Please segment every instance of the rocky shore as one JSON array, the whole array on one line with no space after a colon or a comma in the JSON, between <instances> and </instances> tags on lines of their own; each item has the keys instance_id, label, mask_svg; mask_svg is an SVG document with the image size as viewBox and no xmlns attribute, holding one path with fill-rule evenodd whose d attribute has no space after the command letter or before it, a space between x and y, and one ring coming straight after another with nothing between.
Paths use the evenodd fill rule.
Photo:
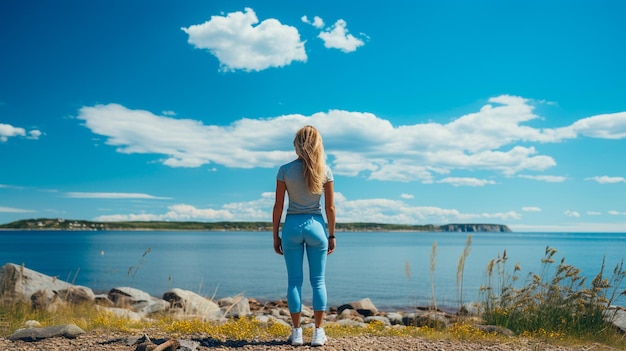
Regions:
<instances>
[{"instance_id":1,"label":"rocky shore","mask_svg":"<svg viewBox=\"0 0 626 351\"><path fill-rule=\"evenodd\" d=\"M224 323L234 318L254 318L260 323L277 323L290 327L290 319L286 301L259 301L251 297L239 296L224 298L214 301L187 290L175 288L164 293L162 297L154 297L140 290L129 287L117 287L104 294L97 295L88 287L73 285L16 264L6 263L0 271L0 296L6 299L31 303L33 308L54 312L67 304L93 303L95 307L123 319L134 321L150 320L153 315L166 313L174 319L183 320L195 319L217 323ZM459 312L416 308L410 311L379 311L368 298L329 308L326 318L326 325L354 327L365 327L373 321L387 328L403 328L407 326L428 327L441 330L453 325L460 318L471 322L474 328L500 336L496 341L472 342L444 340L415 337L397 337L364 335L332 338L322 349L329 350L545 350L582 350L587 348L564 348L516 337L508 329L480 324L477 307L467 306L459 317ZM128 334L94 329L87 333L74 325L61 325L43 328L35 321L29 321L27 325L10 333L6 338L0 338L0 350L30 351L41 350L133 350L137 351L212 350L244 349L249 350L273 350L294 349L281 338L255 338L251 340L217 340L207 335L186 335L180 340L159 330L141 330ZM305 306L302 311L303 327L307 329L313 326L313 311Z\"/></svg>"}]
</instances>

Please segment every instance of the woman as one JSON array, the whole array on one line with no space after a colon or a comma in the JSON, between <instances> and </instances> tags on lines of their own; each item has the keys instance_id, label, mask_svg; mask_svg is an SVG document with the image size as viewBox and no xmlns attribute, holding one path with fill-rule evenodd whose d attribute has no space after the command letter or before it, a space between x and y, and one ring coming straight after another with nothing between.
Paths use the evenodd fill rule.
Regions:
<instances>
[{"instance_id":1,"label":"woman","mask_svg":"<svg viewBox=\"0 0 626 351\"><path fill-rule=\"evenodd\" d=\"M293 345L303 345L300 321L302 300L303 264L305 250L309 267L315 327L311 346L323 346L327 339L322 324L326 307L327 297L325 279L326 256L335 250L335 210L332 172L325 163L322 137L313 126L305 126L297 132L294 141L294 147L298 158L280 167L277 176L276 193L273 211L273 229L274 249L277 254L283 255L287 266L288 280L287 298L293 326L289 341ZM283 211L285 193L287 193L289 201L281 238L279 228ZM322 215L320 202L322 193L324 196L325 212L328 223L327 230Z\"/></svg>"}]
</instances>

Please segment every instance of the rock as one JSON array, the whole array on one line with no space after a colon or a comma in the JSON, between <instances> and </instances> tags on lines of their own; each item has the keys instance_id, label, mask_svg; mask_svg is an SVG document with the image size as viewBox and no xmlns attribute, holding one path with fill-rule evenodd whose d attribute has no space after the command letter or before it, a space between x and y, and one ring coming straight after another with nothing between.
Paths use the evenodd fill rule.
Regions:
<instances>
[{"instance_id":1,"label":"rock","mask_svg":"<svg viewBox=\"0 0 626 351\"><path fill-rule=\"evenodd\" d=\"M38 310L45 310L49 312L53 312L57 311L59 307L65 304L57 295L54 291L47 289L39 290L33 293L30 298L31 302L32 308Z\"/></svg>"},{"instance_id":2,"label":"rock","mask_svg":"<svg viewBox=\"0 0 626 351\"><path fill-rule=\"evenodd\" d=\"M250 306L248 299L242 296L238 296L234 297L224 298L217 301L217 303L221 308L223 315L228 318L238 318L247 316L251 315L251 311Z\"/></svg>"},{"instance_id":3,"label":"rock","mask_svg":"<svg viewBox=\"0 0 626 351\"><path fill-rule=\"evenodd\" d=\"M8 339L14 341L18 340L27 341L36 341L54 337L76 338L77 336L86 333L80 328L73 324L54 326L42 328L25 328L19 329L9 336Z\"/></svg>"},{"instance_id":4,"label":"rock","mask_svg":"<svg viewBox=\"0 0 626 351\"><path fill-rule=\"evenodd\" d=\"M25 322L24 321L23 327L26 328L40 328L41 326L41 325L38 321L34 320L29 320Z\"/></svg>"},{"instance_id":5,"label":"rock","mask_svg":"<svg viewBox=\"0 0 626 351\"><path fill-rule=\"evenodd\" d=\"M619 307L610 307L606 313L606 319L614 325L619 329L620 329L622 333L626 334L626 309Z\"/></svg>"},{"instance_id":6,"label":"rock","mask_svg":"<svg viewBox=\"0 0 626 351\"><path fill-rule=\"evenodd\" d=\"M66 289L62 289L56 292L61 300L73 304L79 304L89 302L93 302L95 299L95 295L92 289L82 286L75 286L73 285Z\"/></svg>"},{"instance_id":7,"label":"rock","mask_svg":"<svg viewBox=\"0 0 626 351\"><path fill-rule=\"evenodd\" d=\"M342 312L338 314L337 319L341 321L342 320L351 320L359 322L364 322L362 315L361 315L356 311L350 308L347 308L342 310Z\"/></svg>"},{"instance_id":8,"label":"rock","mask_svg":"<svg viewBox=\"0 0 626 351\"><path fill-rule=\"evenodd\" d=\"M387 317L392 325L403 325L402 317L403 319L403 317L401 313L396 312L392 312L387 315Z\"/></svg>"},{"instance_id":9,"label":"rock","mask_svg":"<svg viewBox=\"0 0 626 351\"><path fill-rule=\"evenodd\" d=\"M114 303L109 299L108 294L99 294L95 295L95 303L98 305L109 307L113 307L114 305Z\"/></svg>"},{"instance_id":10,"label":"rock","mask_svg":"<svg viewBox=\"0 0 626 351\"><path fill-rule=\"evenodd\" d=\"M144 319L142 315L136 312L127 309L121 308L110 307L96 306L97 310L103 310L109 313L118 318L122 319L126 319L134 322L138 322Z\"/></svg>"},{"instance_id":11,"label":"rock","mask_svg":"<svg viewBox=\"0 0 626 351\"><path fill-rule=\"evenodd\" d=\"M187 317L196 316L208 319L219 319L223 317L220 307L212 301L190 291L177 288L174 288L164 293L163 300L168 301L170 305L170 310L177 312L183 317Z\"/></svg>"},{"instance_id":12,"label":"rock","mask_svg":"<svg viewBox=\"0 0 626 351\"><path fill-rule=\"evenodd\" d=\"M30 269L11 263L6 263L0 271L0 295L25 302L31 301L31 296L38 291L43 290L47 290L53 292L63 291L76 287L71 284L60 280L55 277L48 276ZM82 287L86 293L90 291L93 296L93 293L90 288Z\"/></svg>"},{"instance_id":13,"label":"rock","mask_svg":"<svg viewBox=\"0 0 626 351\"><path fill-rule=\"evenodd\" d=\"M313 318L314 316L314 312L312 308L311 308L307 306L303 305L301 307L301 316L307 318Z\"/></svg>"},{"instance_id":14,"label":"rock","mask_svg":"<svg viewBox=\"0 0 626 351\"><path fill-rule=\"evenodd\" d=\"M198 341L192 340L185 339L181 340L178 340L179 344L179 346L178 351L192 351L199 350L200 344Z\"/></svg>"},{"instance_id":15,"label":"rock","mask_svg":"<svg viewBox=\"0 0 626 351\"><path fill-rule=\"evenodd\" d=\"M161 312L167 310L170 305L167 301L152 296L141 290L129 287L119 287L110 290L108 294L109 300L113 302L114 306L120 308L129 308L143 315L148 315L152 313Z\"/></svg>"},{"instance_id":16,"label":"rock","mask_svg":"<svg viewBox=\"0 0 626 351\"><path fill-rule=\"evenodd\" d=\"M448 323L448 320L445 313L437 312L428 312L416 318L416 326L420 327L427 326L434 329L445 329Z\"/></svg>"},{"instance_id":17,"label":"rock","mask_svg":"<svg viewBox=\"0 0 626 351\"><path fill-rule=\"evenodd\" d=\"M354 309L360 314L366 317L378 314L378 310L369 298L366 298L359 301L352 302L341 306L338 309L338 313L341 314L341 312L347 308Z\"/></svg>"},{"instance_id":18,"label":"rock","mask_svg":"<svg viewBox=\"0 0 626 351\"><path fill-rule=\"evenodd\" d=\"M482 314L484 310L482 304L474 302L472 302L463 305L458 313L464 315L477 316Z\"/></svg>"}]
</instances>

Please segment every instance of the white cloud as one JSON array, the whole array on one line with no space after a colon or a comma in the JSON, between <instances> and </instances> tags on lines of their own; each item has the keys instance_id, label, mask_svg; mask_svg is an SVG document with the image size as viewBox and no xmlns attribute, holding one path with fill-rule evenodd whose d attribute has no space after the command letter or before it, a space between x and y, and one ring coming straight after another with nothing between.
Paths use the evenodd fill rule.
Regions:
<instances>
[{"instance_id":1,"label":"white cloud","mask_svg":"<svg viewBox=\"0 0 626 351\"><path fill-rule=\"evenodd\" d=\"M517 177L522 178L529 179L547 182L554 183L558 183L563 182L568 178L561 176L541 175L534 175L536 176L530 175L520 175Z\"/></svg>"},{"instance_id":2,"label":"white cloud","mask_svg":"<svg viewBox=\"0 0 626 351\"><path fill-rule=\"evenodd\" d=\"M445 183L450 184L456 187L461 186L470 186L475 187L484 186L488 184L495 184L495 181L491 180L479 179L475 178L463 177L447 177L436 182L439 183Z\"/></svg>"},{"instance_id":3,"label":"white cloud","mask_svg":"<svg viewBox=\"0 0 626 351\"><path fill-rule=\"evenodd\" d=\"M67 192L64 197L71 198L99 199L171 199L167 197L159 197L146 194L136 193L129 193L107 192Z\"/></svg>"},{"instance_id":4,"label":"white cloud","mask_svg":"<svg viewBox=\"0 0 626 351\"><path fill-rule=\"evenodd\" d=\"M94 133L105 137L106 144L116 147L117 152L162 155L161 163L173 167L198 167L212 164L238 168L275 167L293 158L292 138L296 130L307 124L314 125L321 131L331 166L336 174L346 176L365 176L374 180L433 183L437 175L445 175L453 181L455 170L478 170L495 172L510 176L526 171L543 171L556 165L556 161L549 155L540 154L539 148L542 143L559 142L568 138L575 138L577 134L563 133L562 129L533 128L522 124L540 117L532 113L533 107L526 98L504 95L490 99L480 111L460 116L444 124L429 122L395 127L390 122L371 113L336 110L315 113L309 116L295 114L255 119L240 119L227 126L207 125L198 120L159 116L143 110L132 110L117 104L99 105L80 108L78 118ZM566 177L546 175L521 175L519 177L548 182L564 182ZM624 178L605 178L620 180Z\"/></svg>"},{"instance_id":5,"label":"white cloud","mask_svg":"<svg viewBox=\"0 0 626 351\"><path fill-rule=\"evenodd\" d=\"M357 48L364 45L363 41L348 33L346 20L339 19L331 28L321 32L318 37L324 41L324 47L329 48L338 49L346 53L356 51Z\"/></svg>"},{"instance_id":6,"label":"white cloud","mask_svg":"<svg viewBox=\"0 0 626 351\"><path fill-rule=\"evenodd\" d=\"M589 137L608 139L619 139L626 138L626 112L620 112L618 113L597 115L579 120L566 129L570 130L575 133Z\"/></svg>"},{"instance_id":7,"label":"white cloud","mask_svg":"<svg viewBox=\"0 0 626 351\"><path fill-rule=\"evenodd\" d=\"M290 64L294 61L306 61L307 57L304 47L304 42L300 40L299 31L294 27L285 25L272 18L260 22L252 8L246 8L244 12L233 12L223 16L211 16L210 20L203 23L181 28L189 37L188 42L200 49L206 49L218 59L221 71L233 71L237 70L252 71L260 71L272 67L282 67Z\"/></svg>"},{"instance_id":8,"label":"white cloud","mask_svg":"<svg viewBox=\"0 0 626 351\"><path fill-rule=\"evenodd\" d=\"M13 127L12 125L0 123L0 142L7 142L9 137L21 136L25 136L25 130L22 128L17 127Z\"/></svg>"},{"instance_id":9,"label":"white cloud","mask_svg":"<svg viewBox=\"0 0 626 351\"><path fill-rule=\"evenodd\" d=\"M403 199L413 199L414 197L414 195L410 194L408 194L404 193L399 196Z\"/></svg>"},{"instance_id":10,"label":"white cloud","mask_svg":"<svg viewBox=\"0 0 626 351\"><path fill-rule=\"evenodd\" d=\"M28 132L28 136L27 139L38 140L39 138L42 134L42 132L38 130L32 130Z\"/></svg>"},{"instance_id":11,"label":"white cloud","mask_svg":"<svg viewBox=\"0 0 626 351\"><path fill-rule=\"evenodd\" d=\"M610 210L609 212L608 210L608 214L613 215L626 215L626 212L622 212L614 210Z\"/></svg>"},{"instance_id":12,"label":"white cloud","mask_svg":"<svg viewBox=\"0 0 626 351\"><path fill-rule=\"evenodd\" d=\"M315 16L312 22L309 20L307 16L302 16L301 21L302 19L302 22L309 24L319 29L323 28L325 24L322 18L318 16Z\"/></svg>"},{"instance_id":13,"label":"white cloud","mask_svg":"<svg viewBox=\"0 0 626 351\"><path fill-rule=\"evenodd\" d=\"M7 142L9 137L15 137L20 136L25 137L29 139L37 140L42 134L42 132L38 130L31 130L27 133L24 128L17 127L7 124L0 123L0 142Z\"/></svg>"},{"instance_id":14,"label":"white cloud","mask_svg":"<svg viewBox=\"0 0 626 351\"><path fill-rule=\"evenodd\" d=\"M28 213L37 212L33 210L21 209L19 208L5 207L0 206L0 213Z\"/></svg>"},{"instance_id":15,"label":"white cloud","mask_svg":"<svg viewBox=\"0 0 626 351\"><path fill-rule=\"evenodd\" d=\"M339 222L409 223L422 224L437 224L473 220L507 221L520 219L521 215L515 211L492 213L463 213L458 210L427 206L410 206L403 201L377 198L373 199L348 200L338 191L335 195L335 199ZM105 215L94 218L97 221L180 221L185 220L208 221L226 221L235 219L239 221L271 221L271 215L274 199L274 192L262 193L260 198L252 201L229 203L216 208L200 208L187 204L179 204L167 207L166 213L145 213Z\"/></svg>"},{"instance_id":16,"label":"white cloud","mask_svg":"<svg viewBox=\"0 0 626 351\"><path fill-rule=\"evenodd\" d=\"M576 211L568 210L567 209L564 213L566 216L571 217L578 218L580 217L580 213Z\"/></svg>"},{"instance_id":17,"label":"white cloud","mask_svg":"<svg viewBox=\"0 0 626 351\"><path fill-rule=\"evenodd\" d=\"M585 180L589 180L594 181L601 184L612 184L617 183L626 182L626 178L622 177L618 177L600 176L595 176L593 177L585 178Z\"/></svg>"},{"instance_id":18,"label":"white cloud","mask_svg":"<svg viewBox=\"0 0 626 351\"><path fill-rule=\"evenodd\" d=\"M527 212L540 212L542 211L541 208L532 206L525 206L527 207L522 207L522 211Z\"/></svg>"}]
</instances>

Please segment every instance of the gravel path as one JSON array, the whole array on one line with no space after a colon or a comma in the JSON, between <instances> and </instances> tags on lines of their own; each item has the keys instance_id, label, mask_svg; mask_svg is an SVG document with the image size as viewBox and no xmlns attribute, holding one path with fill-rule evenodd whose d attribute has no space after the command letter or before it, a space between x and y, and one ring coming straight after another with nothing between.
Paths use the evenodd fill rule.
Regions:
<instances>
[{"instance_id":1,"label":"gravel path","mask_svg":"<svg viewBox=\"0 0 626 351\"><path fill-rule=\"evenodd\" d=\"M209 338L180 338L199 345L198 350L202 351L211 350L344 350L363 350L367 351L396 350L470 351L479 350L500 350L504 351L515 350L531 350L536 351L543 350L560 351L583 350L600 350L604 348L591 346L574 348L566 347L559 347L533 341L513 337L510 342L500 343L486 342L482 343L442 340L436 340L414 337L378 337L366 336L331 338L324 347L312 347L307 345L296 347L289 345L283 340L221 341ZM137 347L127 345L128 340L132 335L120 333L92 331L75 339L53 338L37 342L11 341L5 338L0 338L0 351L54 351L77 350L100 351L134 351ZM155 342L160 343L164 339L155 339Z\"/></svg>"}]
</instances>

